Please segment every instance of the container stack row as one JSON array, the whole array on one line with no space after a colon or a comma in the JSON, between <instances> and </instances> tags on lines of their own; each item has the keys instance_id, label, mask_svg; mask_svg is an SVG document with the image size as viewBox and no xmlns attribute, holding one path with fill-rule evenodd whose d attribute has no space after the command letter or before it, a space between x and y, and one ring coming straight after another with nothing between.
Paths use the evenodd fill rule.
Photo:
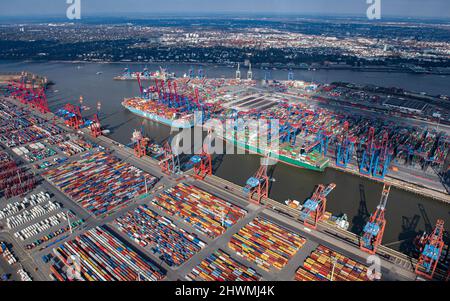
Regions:
<instances>
[{"instance_id":1,"label":"container stack row","mask_svg":"<svg viewBox=\"0 0 450 301\"><path fill-rule=\"evenodd\" d=\"M119 230L128 235L130 238L143 247L149 246L154 253L159 255L159 258L165 262L170 266L178 267L188 260L207 245L197 237L176 226L170 219L157 214L146 206L143 205L121 217L116 219L116 223Z\"/></svg>"},{"instance_id":2,"label":"container stack row","mask_svg":"<svg viewBox=\"0 0 450 301\"><path fill-rule=\"evenodd\" d=\"M42 237L29 244L25 246L27 250L31 250L55 238L61 235L70 231L71 228L73 230L85 223L83 219L72 221L70 226L68 225L60 229Z\"/></svg>"},{"instance_id":3,"label":"container stack row","mask_svg":"<svg viewBox=\"0 0 450 301\"><path fill-rule=\"evenodd\" d=\"M45 120L33 114L30 114L29 110L21 108L9 102L2 102L0 105L0 133L11 132L23 128L29 127L35 124L41 124L45 122Z\"/></svg>"},{"instance_id":4,"label":"container stack row","mask_svg":"<svg viewBox=\"0 0 450 301\"><path fill-rule=\"evenodd\" d=\"M93 148L92 144L82 139L72 139L74 140L65 141L57 144L58 148L68 157L84 152Z\"/></svg>"},{"instance_id":5,"label":"container stack row","mask_svg":"<svg viewBox=\"0 0 450 301\"><path fill-rule=\"evenodd\" d=\"M368 271L367 267L341 254L331 250L328 248L320 245L305 261L303 267L300 267L295 276L295 280L300 281L327 281L331 280L336 281L368 281L367 273ZM332 280L333 263L334 261L334 269L333 278Z\"/></svg>"},{"instance_id":6,"label":"container stack row","mask_svg":"<svg viewBox=\"0 0 450 301\"><path fill-rule=\"evenodd\" d=\"M218 250L201 262L198 266L194 268L190 274L186 276L186 279L193 281L257 281L261 280L261 276L253 269L246 266L238 262L232 258L222 250Z\"/></svg>"},{"instance_id":7,"label":"container stack row","mask_svg":"<svg viewBox=\"0 0 450 301\"><path fill-rule=\"evenodd\" d=\"M23 167L19 167L13 159L6 152L2 152L0 156L1 161L0 166L0 195L8 199L15 196L23 195L36 187L37 181L34 174L31 171L27 170Z\"/></svg>"},{"instance_id":8,"label":"container stack row","mask_svg":"<svg viewBox=\"0 0 450 301\"><path fill-rule=\"evenodd\" d=\"M60 135L57 135L50 137L44 141L50 145L55 145L63 142L68 140L68 138L67 136L63 134L58 134Z\"/></svg>"},{"instance_id":9,"label":"container stack row","mask_svg":"<svg viewBox=\"0 0 450 301\"><path fill-rule=\"evenodd\" d=\"M239 220L245 216L247 212L243 209L228 202L212 195L194 186L181 183L172 188L168 189L152 200L153 204L173 216L179 217L189 224L195 229L213 239L214 239L226 232L226 230L234 225Z\"/></svg>"},{"instance_id":10,"label":"container stack row","mask_svg":"<svg viewBox=\"0 0 450 301\"><path fill-rule=\"evenodd\" d=\"M158 281L164 279L166 273L154 263L144 258L120 241L111 233L103 227L97 227L54 249L51 268L51 273L54 278L58 280L115 281Z\"/></svg>"},{"instance_id":11,"label":"container stack row","mask_svg":"<svg viewBox=\"0 0 450 301\"><path fill-rule=\"evenodd\" d=\"M30 143L62 133L62 130L56 126L49 124L42 124L40 125L33 125L29 127L19 129L14 131L10 131L0 134L0 141L9 147L15 147Z\"/></svg>"},{"instance_id":12,"label":"container stack row","mask_svg":"<svg viewBox=\"0 0 450 301\"><path fill-rule=\"evenodd\" d=\"M8 247L5 242L0 242L0 254L8 264L12 265L17 262L17 260Z\"/></svg>"},{"instance_id":13,"label":"container stack row","mask_svg":"<svg viewBox=\"0 0 450 301\"><path fill-rule=\"evenodd\" d=\"M303 237L284 228L261 217L257 217L232 237L228 245L233 250L239 255L251 262L255 263L264 270L268 271L273 267L279 270L283 269L291 258L302 248L306 241Z\"/></svg>"},{"instance_id":14,"label":"container stack row","mask_svg":"<svg viewBox=\"0 0 450 301\"><path fill-rule=\"evenodd\" d=\"M80 160L64 164L43 174L48 180L76 202L80 203L82 207L97 216L110 212L112 210L124 205L129 201L134 199L147 193L153 186L157 182L157 178L123 161L116 157L100 151L92 151L82 155Z\"/></svg>"},{"instance_id":15,"label":"container stack row","mask_svg":"<svg viewBox=\"0 0 450 301\"><path fill-rule=\"evenodd\" d=\"M53 149L49 148L42 148L40 149L34 149L30 150L30 152L26 154L24 154L25 159L29 162L33 163L34 162L43 160L53 156L57 154Z\"/></svg>"}]
</instances>

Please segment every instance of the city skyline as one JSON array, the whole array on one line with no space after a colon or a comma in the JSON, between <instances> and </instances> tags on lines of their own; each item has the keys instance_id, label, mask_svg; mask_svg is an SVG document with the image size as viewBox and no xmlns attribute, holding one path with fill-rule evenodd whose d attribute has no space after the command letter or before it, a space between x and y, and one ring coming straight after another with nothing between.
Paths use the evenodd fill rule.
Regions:
<instances>
[{"instance_id":1,"label":"city skyline","mask_svg":"<svg viewBox=\"0 0 450 301\"><path fill-rule=\"evenodd\" d=\"M111 15L127 17L132 17L137 15L180 14L262 14L289 14L308 15L312 14L319 15L351 15L365 17L368 5L365 0L343 0L338 2L333 0L243 0L230 0L225 2L202 0L169 0L162 2L150 2L143 0L133 0L123 1L111 0L107 1L91 0L82 0L82 14L86 16L94 16ZM450 18L450 2L445 0L429 0L425 7L422 0L391 0L382 2L381 9L384 16L420 17L429 18ZM25 0L18 0L13 2L3 3L0 16L4 17L25 16L29 17L38 16L59 16L64 17L68 5L65 0L40 0L38 10L34 5L37 1Z\"/></svg>"}]
</instances>

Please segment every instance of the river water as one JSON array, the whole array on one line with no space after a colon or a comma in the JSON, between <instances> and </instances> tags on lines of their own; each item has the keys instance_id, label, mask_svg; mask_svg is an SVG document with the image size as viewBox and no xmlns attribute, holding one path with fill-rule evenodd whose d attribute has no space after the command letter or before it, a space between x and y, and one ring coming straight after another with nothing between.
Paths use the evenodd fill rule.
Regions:
<instances>
[{"instance_id":1,"label":"river water","mask_svg":"<svg viewBox=\"0 0 450 301\"><path fill-rule=\"evenodd\" d=\"M124 144L130 143L132 131L144 125L145 135L159 142L164 140L170 135L170 129L157 123L145 120L130 113L121 106L121 102L124 97L130 97L138 93L138 86L136 81L114 81L113 77L121 73L126 64L66 63L51 62L43 63L0 62L0 72L27 71L46 76L55 83L48 95L50 107L54 109L62 107L66 102L76 102L82 94L85 104L91 107L91 111L85 112L87 116L94 113L98 100L102 104L100 117L103 126L111 131L110 137ZM337 187L328 198L327 209L337 215L345 213L349 216L352 231L359 234L368 215L375 210L381 195L382 185L371 181L331 169L322 173L304 170L283 164L278 164L269 170L275 180L271 186L270 197L281 202L287 199L296 199L301 202L311 196L315 186L320 183L336 183ZM396 189L392 189L386 212L387 224L383 244L407 253L411 245L411 240L418 234L433 227L438 218L444 219L448 228L450 224L450 206L439 202ZM394 86L418 92L426 92L432 94L450 94L449 78L445 76L341 71L296 71L295 79L310 80L325 83L336 81L346 81L363 84L375 84L388 87ZM214 172L218 176L243 186L246 181L259 167L259 157L251 155L226 155L214 157ZM205 73L210 77L234 77L234 68L204 66ZM169 64L168 68L179 76L187 72L191 65ZM272 76L276 79L287 79L287 71L273 69ZM264 70L254 70L255 79L264 78ZM145 65L129 65L134 72L143 69ZM148 68L153 71L160 66L157 64L149 64ZM244 76L247 70L242 70Z\"/></svg>"}]
</instances>

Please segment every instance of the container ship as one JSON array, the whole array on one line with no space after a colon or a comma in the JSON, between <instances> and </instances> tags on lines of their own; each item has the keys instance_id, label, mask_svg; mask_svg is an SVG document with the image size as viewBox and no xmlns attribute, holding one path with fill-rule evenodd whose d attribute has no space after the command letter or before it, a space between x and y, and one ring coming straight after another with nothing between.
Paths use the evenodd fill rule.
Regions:
<instances>
[{"instance_id":1,"label":"container ship","mask_svg":"<svg viewBox=\"0 0 450 301\"><path fill-rule=\"evenodd\" d=\"M294 166L304 168L311 170L322 172L329 166L329 158L323 158L318 154L312 153L305 156L298 155L296 158L286 153L282 149L277 153L265 150L250 144L234 139L225 139L229 142L234 143L239 147L250 151L257 154L267 156L278 161Z\"/></svg>"},{"instance_id":2,"label":"container ship","mask_svg":"<svg viewBox=\"0 0 450 301\"><path fill-rule=\"evenodd\" d=\"M163 124L167 126L181 128L192 128L194 125L194 114L184 114L180 112L173 108L169 108L160 104L155 101L142 99L144 98L135 97L126 99L121 103L124 107L134 114L147 119L153 121Z\"/></svg>"},{"instance_id":3,"label":"container ship","mask_svg":"<svg viewBox=\"0 0 450 301\"><path fill-rule=\"evenodd\" d=\"M162 68L161 69L154 72L150 72L146 67L142 72L131 72L129 68L125 68L122 74L118 76L114 77L114 80L137 80L138 78L138 73L139 75L141 80L156 80L154 79L163 80L171 80L176 78L176 77L175 73L168 72L166 69Z\"/></svg>"},{"instance_id":4,"label":"container ship","mask_svg":"<svg viewBox=\"0 0 450 301\"><path fill-rule=\"evenodd\" d=\"M180 113L176 108L169 108L155 101L136 97L123 100L122 105L132 113L152 121L158 122L167 126L188 129L196 125L194 119L194 114L190 113ZM296 151L281 147L280 151L276 153L257 147L255 143L241 141L232 136L220 137L220 138L241 148L260 155L267 155L281 162L294 166L316 171L322 172L329 166L329 158L323 157L319 153L313 152L303 155Z\"/></svg>"},{"instance_id":5,"label":"container ship","mask_svg":"<svg viewBox=\"0 0 450 301\"><path fill-rule=\"evenodd\" d=\"M294 166L320 172L323 172L329 165L330 159L323 156L318 152L314 151L307 153L302 153L302 147L293 148L285 143L280 143L278 152L259 147L259 140L255 140L247 135L243 140L236 137L236 132L225 134L225 137L219 135L220 138L228 143L233 144L240 148L248 151L257 154L269 157L274 160ZM263 139L266 137L262 136L257 139Z\"/></svg>"}]
</instances>

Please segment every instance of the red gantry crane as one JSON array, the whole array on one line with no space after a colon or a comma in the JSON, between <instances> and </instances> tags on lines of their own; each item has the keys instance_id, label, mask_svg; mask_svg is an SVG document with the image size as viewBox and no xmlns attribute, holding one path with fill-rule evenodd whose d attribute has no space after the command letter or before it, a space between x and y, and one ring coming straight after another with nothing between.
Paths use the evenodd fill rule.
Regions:
<instances>
[{"instance_id":1,"label":"red gantry crane","mask_svg":"<svg viewBox=\"0 0 450 301\"><path fill-rule=\"evenodd\" d=\"M319 221L321 221L325 214L326 208L327 196L336 188L336 184L332 183L327 186L320 184L316 189L312 197L305 202L301 210L300 217L303 221L304 225L312 229L316 229ZM312 220L312 222L309 221Z\"/></svg>"},{"instance_id":2,"label":"red gantry crane","mask_svg":"<svg viewBox=\"0 0 450 301\"><path fill-rule=\"evenodd\" d=\"M363 234L360 240L360 249L370 254L375 254L379 245L381 244L383 237L386 224L385 211L391 187L390 185L385 184L383 188L382 195L380 203L377 207L376 211L371 216L368 222L365 226L363 230Z\"/></svg>"},{"instance_id":3,"label":"red gantry crane","mask_svg":"<svg viewBox=\"0 0 450 301\"><path fill-rule=\"evenodd\" d=\"M206 176L211 175L212 175L212 157L210 153L208 151L208 147L205 145L203 145L201 154L193 156L190 160L191 164L193 164L194 168L194 177L199 180L203 180Z\"/></svg>"},{"instance_id":4,"label":"red gantry crane","mask_svg":"<svg viewBox=\"0 0 450 301\"><path fill-rule=\"evenodd\" d=\"M78 130L84 123L81 113L81 109L80 106L71 104L69 103L64 106L63 113L65 116L65 121L66 125L74 129Z\"/></svg>"},{"instance_id":5,"label":"red gantry crane","mask_svg":"<svg viewBox=\"0 0 450 301\"><path fill-rule=\"evenodd\" d=\"M101 103L99 101L97 104L97 112L93 117L89 126L91 131L91 135L95 138L96 138L102 135L102 133L100 121L98 115L100 111L101 107Z\"/></svg>"},{"instance_id":6,"label":"red gantry crane","mask_svg":"<svg viewBox=\"0 0 450 301\"><path fill-rule=\"evenodd\" d=\"M145 138L144 136L143 123L140 130L141 131L135 130L133 133L132 139L131 139L134 146L134 153L137 158L140 158L146 155L147 151L148 142L149 142L148 138Z\"/></svg>"},{"instance_id":7,"label":"red gantry crane","mask_svg":"<svg viewBox=\"0 0 450 301\"><path fill-rule=\"evenodd\" d=\"M43 114L50 113L50 109L49 109L47 97L46 98L45 88L41 88L38 92L35 101L36 108Z\"/></svg>"},{"instance_id":8,"label":"red gantry crane","mask_svg":"<svg viewBox=\"0 0 450 301\"><path fill-rule=\"evenodd\" d=\"M261 204L262 198L268 198L269 192L269 178L267 172L268 167L266 162L261 162L261 165L255 175L247 180L246 185L243 190L245 194L248 194L248 198L251 203Z\"/></svg>"},{"instance_id":9,"label":"red gantry crane","mask_svg":"<svg viewBox=\"0 0 450 301\"><path fill-rule=\"evenodd\" d=\"M426 243L421 252L415 271L417 275L422 276L430 280L433 279L439 260L441 256L444 245L443 235L445 230L444 227L444 221L439 219L436 224L436 225L431 234L427 235L425 239Z\"/></svg>"},{"instance_id":10,"label":"red gantry crane","mask_svg":"<svg viewBox=\"0 0 450 301\"><path fill-rule=\"evenodd\" d=\"M169 142L166 142L164 146L164 154L163 159L159 162L162 172L168 175L176 174L180 172L181 167L180 165L179 156L175 154L174 153Z\"/></svg>"}]
</instances>

